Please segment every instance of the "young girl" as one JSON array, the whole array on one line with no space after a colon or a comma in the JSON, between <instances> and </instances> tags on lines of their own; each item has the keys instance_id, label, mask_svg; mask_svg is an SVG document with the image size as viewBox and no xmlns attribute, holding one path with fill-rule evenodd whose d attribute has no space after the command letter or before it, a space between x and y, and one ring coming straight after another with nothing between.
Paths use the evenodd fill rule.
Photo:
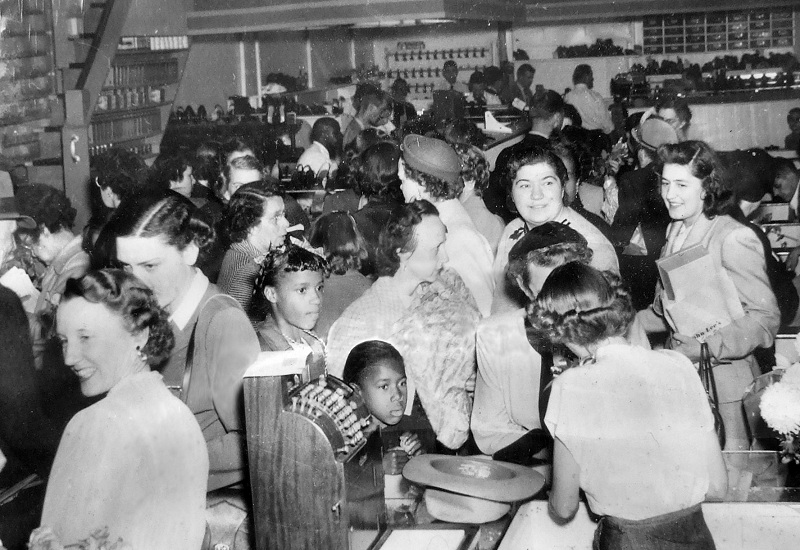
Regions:
<instances>
[{"instance_id":1,"label":"young girl","mask_svg":"<svg viewBox=\"0 0 800 550\"><path fill-rule=\"evenodd\" d=\"M433 431L417 402L410 416L404 414L407 401L407 381L403 359L397 349L387 342L376 340L361 342L353 348L347 358L342 377L345 382L356 385L360 388L366 405L373 417L373 424L368 430L380 429L384 447L384 472L388 474L399 474L407 461L412 457L422 453L433 447Z\"/></svg>"},{"instance_id":2,"label":"young girl","mask_svg":"<svg viewBox=\"0 0 800 550\"><path fill-rule=\"evenodd\" d=\"M319 317L325 276L328 269L327 261L321 256L294 244L272 251L265 259L255 280L253 300L251 307L251 318L264 319L257 327L262 351L284 351L292 349L305 349L313 354L312 363L320 366L319 372L311 372L311 376L322 374L324 366L324 344L312 331Z\"/></svg>"}]
</instances>

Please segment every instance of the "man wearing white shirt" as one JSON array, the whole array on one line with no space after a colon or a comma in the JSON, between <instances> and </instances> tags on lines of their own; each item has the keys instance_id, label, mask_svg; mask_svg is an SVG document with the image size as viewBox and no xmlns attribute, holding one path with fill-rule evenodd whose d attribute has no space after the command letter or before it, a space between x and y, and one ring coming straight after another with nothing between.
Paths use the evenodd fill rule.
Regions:
<instances>
[{"instance_id":1,"label":"man wearing white shirt","mask_svg":"<svg viewBox=\"0 0 800 550\"><path fill-rule=\"evenodd\" d=\"M298 169L307 167L317 175L326 170L331 177L338 167L338 157L342 142L342 136L339 124L334 118L324 117L317 120L313 125L310 136L312 143L301 155L297 163Z\"/></svg>"},{"instance_id":2,"label":"man wearing white shirt","mask_svg":"<svg viewBox=\"0 0 800 550\"><path fill-rule=\"evenodd\" d=\"M457 63L452 59L446 61L443 66L442 73L443 79L437 83L436 88L438 90L453 90L465 94L469 92L468 87L463 83L457 81L459 70Z\"/></svg>"},{"instance_id":3,"label":"man wearing white shirt","mask_svg":"<svg viewBox=\"0 0 800 550\"><path fill-rule=\"evenodd\" d=\"M601 130L605 133L609 133L615 129L605 101L601 95L593 90L594 77L591 66L587 64L579 64L574 71L572 79L575 87L565 97L565 102L573 105L581 116L583 127L589 130Z\"/></svg>"}]
</instances>

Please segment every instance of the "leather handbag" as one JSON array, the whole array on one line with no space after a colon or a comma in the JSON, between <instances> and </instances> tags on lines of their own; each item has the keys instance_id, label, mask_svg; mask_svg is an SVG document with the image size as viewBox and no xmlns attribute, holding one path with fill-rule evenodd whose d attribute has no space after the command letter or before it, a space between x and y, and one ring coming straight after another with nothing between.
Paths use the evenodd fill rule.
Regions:
<instances>
[{"instance_id":1,"label":"leather handbag","mask_svg":"<svg viewBox=\"0 0 800 550\"><path fill-rule=\"evenodd\" d=\"M709 400L709 403L714 420L715 429L720 443L720 447L724 448L726 438L724 422L719 411L719 401L712 363L712 357L707 343L702 341L701 345L700 358L698 371Z\"/></svg>"}]
</instances>

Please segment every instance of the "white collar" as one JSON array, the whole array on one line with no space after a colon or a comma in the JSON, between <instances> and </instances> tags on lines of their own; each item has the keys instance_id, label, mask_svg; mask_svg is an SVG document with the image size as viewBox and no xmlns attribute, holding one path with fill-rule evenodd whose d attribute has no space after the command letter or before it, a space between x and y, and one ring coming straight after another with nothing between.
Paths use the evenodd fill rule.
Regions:
<instances>
[{"instance_id":1,"label":"white collar","mask_svg":"<svg viewBox=\"0 0 800 550\"><path fill-rule=\"evenodd\" d=\"M321 142L315 141L314 140L313 144L317 145L319 149L320 149L326 154L328 158L330 158L330 154L328 150Z\"/></svg>"},{"instance_id":2,"label":"white collar","mask_svg":"<svg viewBox=\"0 0 800 550\"><path fill-rule=\"evenodd\" d=\"M174 322L179 330L183 330L186 326L199 305L209 286L209 280L199 269L195 269L195 274L190 282L189 287L180 304L170 316L170 321Z\"/></svg>"}]
</instances>

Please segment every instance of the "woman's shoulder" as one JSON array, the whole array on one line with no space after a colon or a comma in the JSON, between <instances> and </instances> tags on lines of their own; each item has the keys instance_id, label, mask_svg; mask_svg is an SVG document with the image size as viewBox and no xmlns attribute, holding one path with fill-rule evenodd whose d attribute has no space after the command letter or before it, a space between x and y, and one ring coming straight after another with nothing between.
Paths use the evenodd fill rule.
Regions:
<instances>
[{"instance_id":1,"label":"woman's shoulder","mask_svg":"<svg viewBox=\"0 0 800 550\"><path fill-rule=\"evenodd\" d=\"M610 242L597 227L582 215L570 207L565 207L564 212L566 222L585 237L589 243L607 243L611 246Z\"/></svg>"}]
</instances>

